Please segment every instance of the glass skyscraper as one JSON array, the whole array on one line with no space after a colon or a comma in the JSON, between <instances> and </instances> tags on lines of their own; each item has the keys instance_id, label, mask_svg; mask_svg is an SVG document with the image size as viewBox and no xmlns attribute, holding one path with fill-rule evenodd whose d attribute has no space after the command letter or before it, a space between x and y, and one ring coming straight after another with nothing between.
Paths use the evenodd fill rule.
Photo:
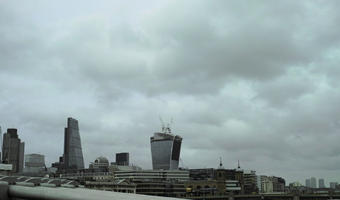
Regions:
<instances>
[{"instance_id":1,"label":"glass skyscraper","mask_svg":"<svg viewBox=\"0 0 340 200\"><path fill-rule=\"evenodd\" d=\"M116 153L116 164L119 165L125 166L129 166L129 153L125 152L121 153Z\"/></svg>"},{"instance_id":2,"label":"glass skyscraper","mask_svg":"<svg viewBox=\"0 0 340 200\"><path fill-rule=\"evenodd\" d=\"M7 133L3 135L2 156L2 162L8 164L12 164L12 171L15 172L21 172L23 171L24 157L24 142L21 142L20 138L19 138L17 133L17 129L13 128L7 129Z\"/></svg>"},{"instance_id":3,"label":"glass skyscraper","mask_svg":"<svg viewBox=\"0 0 340 200\"><path fill-rule=\"evenodd\" d=\"M171 134L170 128L164 128L163 127L162 132L158 132L154 133L154 136L150 138L151 148L153 169L156 170L162 169L165 170L174 170L178 169L179 164L180 152L181 147L182 139L180 136Z\"/></svg>"},{"instance_id":4,"label":"glass skyscraper","mask_svg":"<svg viewBox=\"0 0 340 200\"><path fill-rule=\"evenodd\" d=\"M84 163L80 136L79 132L78 121L77 120L72 118L68 118L67 123L67 127L65 128L64 149L64 166L65 170L76 169L84 169Z\"/></svg>"}]
</instances>

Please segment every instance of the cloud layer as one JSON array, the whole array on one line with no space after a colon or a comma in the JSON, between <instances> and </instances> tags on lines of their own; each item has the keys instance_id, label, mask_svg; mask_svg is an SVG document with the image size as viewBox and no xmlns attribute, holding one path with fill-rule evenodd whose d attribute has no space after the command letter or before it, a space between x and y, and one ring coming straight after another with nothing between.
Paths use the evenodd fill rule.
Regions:
<instances>
[{"instance_id":1,"label":"cloud layer","mask_svg":"<svg viewBox=\"0 0 340 200\"><path fill-rule=\"evenodd\" d=\"M258 174L283 176L288 181L302 181L311 176L325 178L329 181L340 181L340 148L337 141L340 131L340 110L337 104L340 99L339 80L340 70L338 66L340 59L339 36L340 18L338 1L264 1L260 2L237 1L137 1L128 3L119 1L103 1L95 4L90 1L60 1L49 4L44 1L22 2L19 8L16 1L0 1L0 121L2 128L17 127L21 138L26 142L26 153L44 153L48 163L56 161L63 148L63 130L68 116L79 119L84 153L86 164L103 155L114 161L114 153L129 151L133 163L151 169L151 158L149 137L160 128L159 115L167 121L174 117L173 132L184 137L181 156L183 166L192 168L207 167L216 167L221 155L227 168L235 168L239 159L244 168L257 170Z\"/></svg>"}]
</instances>

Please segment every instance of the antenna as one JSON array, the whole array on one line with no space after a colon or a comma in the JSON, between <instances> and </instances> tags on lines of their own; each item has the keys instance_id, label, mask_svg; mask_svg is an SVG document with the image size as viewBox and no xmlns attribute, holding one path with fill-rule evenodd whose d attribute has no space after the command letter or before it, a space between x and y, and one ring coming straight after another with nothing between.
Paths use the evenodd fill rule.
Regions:
<instances>
[{"instance_id":1,"label":"antenna","mask_svg":"<svg viewBox=\"0 0 340 200\"><path fill-rule=\"evenodd\" d=\"M238 159L238 169L240 169L240 163Z\"/></svg>"},{"instance_id":2,"label":"antenna","mask_svg":"<svg viewBox=\"0 0 340 200\"><path fill-rule=\"evenodd\" d=\"M219 169L223 169L222 158L221 156L220 159Z\"/></svg>"}]
</instances>

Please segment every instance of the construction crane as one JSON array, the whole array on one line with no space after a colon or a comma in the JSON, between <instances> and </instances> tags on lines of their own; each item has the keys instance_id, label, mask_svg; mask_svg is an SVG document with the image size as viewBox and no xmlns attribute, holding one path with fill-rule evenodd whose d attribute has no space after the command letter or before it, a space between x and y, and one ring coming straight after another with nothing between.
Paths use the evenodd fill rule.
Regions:
<instances>
[{"instance_id":1,"label":"construction crane","mask_svg":"<svg viewBox=\"0 0 340 200\"><path fill-rule=\"evenodd\" d=\"M165 132L165 124L162 118L161 117L160 115L159 117L162 127L162 132Z\"/></svg>"}]
</instances>

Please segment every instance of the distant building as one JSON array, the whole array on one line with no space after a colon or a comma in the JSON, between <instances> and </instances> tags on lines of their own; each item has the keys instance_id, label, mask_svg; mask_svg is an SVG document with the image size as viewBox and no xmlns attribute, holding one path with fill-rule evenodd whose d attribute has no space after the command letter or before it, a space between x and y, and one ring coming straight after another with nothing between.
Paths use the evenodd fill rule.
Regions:
<instances>
[{"instance_id":1,"label":"distant building","mask_svg":"<svg viewBox=\"0 0 340 200\"><path fill-rule=\"evenodd\" d=\"M158 132L154 134L154 136L150 138L151 148L153 169L156 170L177 170L179 165L180 154L182 139L180 136L171 134L171 131L169 127L165 128L166 127L162 127L162 132Z\"/></svg>"},{"instance_id":2,"label":"distant building","mask_svg":"<svg viewBox=\"0 0 340 200\"><path fill-rule=\"evenodd\" d=\"M123 153L116 153L116 163L117 165L128 166L129 164L129 153L125 152Z\"/></svg>"},{"instance_id":3,"label":"distant building","mask_svg":"<svg viewBox=\"0 0 340 200\"><path fill-rule=\"evenodd\" d=\"M25 157L25 165L24 172L27 173L40 173L40 172L45 170L45 156L40 154L26 154Z\"/></svg>"},{"instance_id":4,"label":"distant building","mask_svg":"<svg viewBox=\"0 0 340 200\"><path fill-rule=\"evenodd\" d=\"M66 171L73 170L84 169L84 163L82 150L81 143L81 138L80 138L78 122L77 120L72 118L68 118L67 123L67 127L65 128L64 149L63 162L64 160L64 167Z\"/></svg>"},{"instance_id":5,"label":"distant building","mask_svg":"<svg viewBox=\"0 0 340 200\"><path fill-rule=\"evenodd\" d=\"M184 185L185 182L189 181L189 171L185 170L140 170L136 171L114 171L114 177L115 181L121 182L122 181L126 181L135 185L136 185L136 193L139 194L152 195L174 197L184 197L186 192Z\"/></svg>"},{"instance_id":6,"label":"distant building","mask_svg":"<svg viewBox=\"0 0 340 200\"><path fill-rule=\"evenodd\" d=\"M303 187L303 185L301 183L296 181L297 182L293 182L288 185L291 187Z\"/></svg>"},{"instance_id":7,"label":"distant building","mask_svg":"<svg viewBox=\"0 0 340 200\"><path fill-rule=\"evenodd\" d=\"M110 167L109 165L109 170L112 171L138 171L142 170L142 168L136 165L118 165L114 162L115 163L111 163Z\"/></svg>"},{"instance_id":8,"label":"distant building","mask_svg":"<svg viewBox=\"0 0 340 200\"><path fill-rule=\"evenodd\" d=\"M316 179L315 177L311 177L310 181L311 183L311 188L317 188L317 184Z\"/></svg>"},{"instance_id":9,"label":"distant building","mask_svg":"<svg viewBox=\"0 0 340 200\"><path fill-rule=\"evenodd\" d=\"M64 172L64 166L65 168L63 156L61 156L60 155L59 160L60 161L52 163L51 167L56 169L56 172L61 173L63 170Z\"/></svg>"},{"instance_id":10,"label":"distant building","mask_svg":"<svg viewBox=\"0 0 340 200\"><path fill-rule=\"evenodd\" d=\"M101 157L96 158L96 160L92 163L91 163L89 168L92 169L100 169L106 171L108 171L109 166L109 162L107 158L101 156Z\"/></svg>"},{"instance_id":11,"label":"distant building","mask_svg":"<svg viewBox=\"0 0 340 200\"><path fill-rule=\"evenodd\" d=\"M259 193L264 193L264 186L263 184L265 180L267 177L268 176L262 175L258 175L257 178L257 186L259 190Z\"/></svg>"},{"instance_id":12,"label":"distant building","mask_svg":"<svg viewBox=\"0 0 340 200\"><path fill-rule=\"evenodd\" d=\"M6 130L8 131L3 136L2 157L2 162L6 164L12 164L13 168L12 167L12 172L16 173L21 172L23 171L24 159L24 142L21 142L20 138L19 138L17 133L17 129L11 128Z\"/></svg>"},{"instance_id":13,"label":"distant building","mask_svg":"<svg viewBox=\"0 0 340 200\"><path fill-rule=\"evenodd\" d=\"M244 174L242 170L234 169L226 169L220 168L215 170L214 174L214 178L217 182L217 190L219 195L223 195L229 193L237 194L241 194L245 193L244 186L245 185L244 178Z\"/></svg>"},{"instance_id":14,"label":"distant building","mask_svg":"<svg viewBox=\"0 0 340 200\"><path fill-rule=\"evenodd\" d=\"M189 175L191 180L214 180L215 178L215 169L213 168L204 168L202 169L190 169L189 171Z\"/></svg>"},{"instance_id":15,"label":"distant building","mask_svg":"<svg viewBox=\"0 0 340 200\"><path fill-rule=\"evenodd\" d=\"M11 175L11 173L13 169L13 165L11 164L4 164L0 163L0 175Z\"/></svg>"},{"instance_id":16,"label":"distant building","mask_svg":"<svg viewBox=\"0 0 340 200\"><path fill-rule=\"evenodd\" d=\"M152 181L154 182L173 181L171 182L182 181L188 181L189 179L189 171L185 170L142 170L138 171L115 171L114 173L115 179L122 180L130 180L134 182Z\"/></svg>"},{"instance_id":17,"label":"distant building","mask_svg":"<svg viewBox=\"0 0 340 200\"><path fill-rule=\"evenodd\" d=\"M92 189L110 191L124 193L136 193L136 189L137 185L128 181L123 180L114 180L116 181L108 180L87 180L84 185L86 188L90 188Z\"/></svg>"},{"instance_id":18,"label":"distant building","mask_svg":"<svg viewBox=\"0 0 340 200\"><path fill-rule=\"evenodd\" d=\"M261 189L262 193L273 193L274 191L274 186L273 179L272 181L269 177L265 176L263 177L262 178L261 187L262 187Z\"/></svg>"},{"instance_id":19,"label":"distant building","mask_svg":"<svg viewBox=\"0 0 340 200\"><path fill-rule=\"evenodd\" d=\"M338 182L330 182L330 188L335 189L336 189L336 188L338 184Z\"/></svg>"},{"instance_id":20,"label":"distant building","mask_svg":"<svg viewBox=\"0 0 340 200\"><path fill-rule=\"evenodd\" d=\"M306 179L305 181L305 185L307 188L311 188L311 180L310 179Z\"/></svg>"},{"instance_id":21,"label":"distant building","mask_svg":"<svg viewBox=\"0 0 340 200\"><path fill-rule=\"evenodd\" d=\"M285 181L283 178L274 176L258 176L258 178L260 178L261 183L261 187L259 187L259 191L262 193L273 193L273 192L277 193L281 193L285 192Z\"/></svg>"},{"instance_id":22,"label":"distant building","mask_svg":"<svg viewBox=\"0 0 340 200\"><path fill-rule=\"evenodd\" d=\"M281 192L281 193L285 192L285 188L286 184L285 183L285 179L281 177L271 176L270 178L272 179L273 183L273 192Z\"/></svg>"},{"instance_id":23,"label":"distant building","mask_svg":"<svg viewBox=\"0 0 340 200\"><path fill-rule=\"evenodd\" d=\"M251 194L258 193L257 180L256 171L250 170L246 170L243 172L244 184L244 192L247 194Z\"/></svg>"},{"instance_id":24,"label":"distant building","mask_svg":"<svg viewBox=\"0 0 340 200\"><path fill-rule=\"evenodd\" d=\"M320 179L318 180L319 186L319 188L325 188L325 184L324 179Z\"/></svg>"}]
</instances>

